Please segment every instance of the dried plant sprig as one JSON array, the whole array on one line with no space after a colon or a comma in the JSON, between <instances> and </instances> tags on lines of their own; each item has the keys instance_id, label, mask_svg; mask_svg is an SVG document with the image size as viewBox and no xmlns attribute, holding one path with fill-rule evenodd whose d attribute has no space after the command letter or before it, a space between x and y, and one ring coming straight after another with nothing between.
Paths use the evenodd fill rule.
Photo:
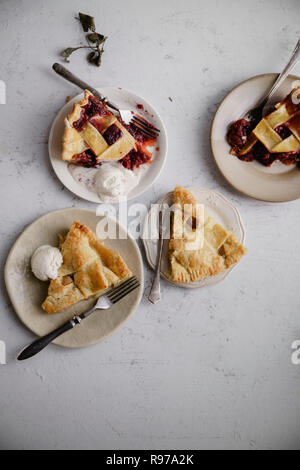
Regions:
<instances>
[{"instance_id":1,"label":"dried plant sprig","mask_svg":"<svg viewBox=\"0 0 300 470\"><path fill-rule=\"evenodd\" d=\"M66 48L61 54L68 63L70 60L70 56L76 51L80 49L91 49L87 57L88 62L99 67L100 67L102 60L102 55L104 51L104 45L107 37L101 34L96 32L95 22L94 17L83 13L79 13L79 20L82 26L84 32L88 33L85 37L87 44L86 46L70 47Z\"/></svg>"}]
</instances>

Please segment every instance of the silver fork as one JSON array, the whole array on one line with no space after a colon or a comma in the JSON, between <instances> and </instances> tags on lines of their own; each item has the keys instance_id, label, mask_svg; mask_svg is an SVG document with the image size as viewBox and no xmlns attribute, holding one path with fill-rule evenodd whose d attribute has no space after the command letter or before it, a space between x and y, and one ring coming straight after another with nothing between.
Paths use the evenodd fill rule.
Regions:
<instances>
[{"instance_id":1,"label":"silver fork","mask_svg":"<svg viewBox=\"0 0 300 470\"><path fill-rule=\"evenodd\" d=\"M127 124L134 124L147 137L155 139L159 136L160 130L149 123L144 119L140 116L136 114L132 114L132 110L123 109L119 109L116 105L101 94L93 87L88 84L76 76L63 66L61 64L55 63L52 67L55 72L62 77L68 81L76 85L83 90L87 89L102 102L112 109L117 116L124 122Z\"/></svg>"},{"instance_id":2,"label":"silver fork","mask_svg":"<svg viewBox=\"0 0 300 470\"><path fill-rule=\"evenodd\" d=\"M160 281L161 271L161 267L163 248L163 213L161 209L159 212L159 219L158 223L159 233L158 245L157 260L156 264L154 277L150 292L148 298L151 303L155 304L161 301Z\"/></svg>"},{"instance_id":3,"label":"silver fork","mask_svg":"<svg viewBox=\"0 0 300 470\"><path fill-rule=\"evenodd\" d=\"M140 286L139 280L134 276L120 285L110 290L104 295L99 298L94 306L89 310L80 315L74 317L70 320L44 337L38 339L21 351L17 359L21 361L32 357L41 351L55 339L78 325L80 325L83 320L97 310L106 310L112 307L113 305L121 300L130 293Z\"/></svg>"},{"instance_id":4,"label":"silver fork","mask_svg":"<svg viewBox=\"0 0 300 470\"><path fill-rule=\"evenodd\" d=\"M259 102L257 106L249 111L245 114L244 119L255 122L261 121L259 120L268 113L268 105L267 107L269 101L274 95L284 81L288 75L298 62L300 58L300 39L296 46L291 58L286 66L280 75L279 75L271 89L267 92Z\"/></svg>"}]
</instances>

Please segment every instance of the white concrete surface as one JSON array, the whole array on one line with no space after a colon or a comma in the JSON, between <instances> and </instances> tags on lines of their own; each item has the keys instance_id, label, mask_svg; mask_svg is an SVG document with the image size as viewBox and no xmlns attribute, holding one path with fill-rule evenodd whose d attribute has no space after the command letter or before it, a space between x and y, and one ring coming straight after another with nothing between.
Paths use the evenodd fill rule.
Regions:
<instances>
[{"instance_id":1,"label":"white concrete surface","mask_svg":"<svg viewBox=\"0 0 300 470\"><path fill-rule=\"evenodd\" d=\"M226 281L213 287L197 291L183 291L162 283L163 302L156 306L150 305L145 296L138 312L119 332L105 342L86 350L65 351L53 346L30 362L15 362L16 353L34 337L18 322L7 297L2 276L0 338L7 346L7 365L0 365L0 449L93 449L180 449L184 448L295 449L300 447L300 366L291 365L291 343L300 337L299 259L300 237L299 202L272 205L248 199L231 189L217 171L210 152L209 135L211 120L219 102L232 87L250 76L281 70L300 35L299 19L300 5L298 0L227 0L186 0L162 0L67 1L1 0L0 52L1 56L0 79L7 83L7 105L0 105L0 145L1 263L2 267L13 242L27 224L48 211L71 206L94 207L65 190L52 172L48 159L47 142L50 124L68 95L76 95L77 89L57 77L51 70L52 63L58 60L60 51L81 41L82 33L74 18L79 10L95 15L99 32L109 36L101 70L88 65L83 51L75 53L69 66L72 70L97 86L119 86L133 90L149 99L160 111L168 129L170 148L166 166L159 182L141 198L149 205L177 184L198 185L219 190L240 208L247 230L248 256ZM146 293L150 287L151 272L145 265Z\"/></svg>"}]
</instances>

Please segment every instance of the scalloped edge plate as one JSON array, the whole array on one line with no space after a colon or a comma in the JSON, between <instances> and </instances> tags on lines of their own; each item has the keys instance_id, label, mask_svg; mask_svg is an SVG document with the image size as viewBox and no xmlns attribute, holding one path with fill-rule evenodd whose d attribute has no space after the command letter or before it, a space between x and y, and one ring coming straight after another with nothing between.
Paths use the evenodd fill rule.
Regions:
<instances>
[{"instance_id":1,"label":"scalloped edge plate","mask_svg":"<svg viewBox=\"0 0 300 470\"><path fill-rule=\"evenodd\" d=\"M204 204L207 211L213 218L227 229L233 232L239 242L245 244L245 229L239 212L231 202L219 193L213 190L196 187L186 188L193 193L200 203ZM192 282L188 284L182 283L177 283L169 279L167 274L168 266L168 240L164 240L161 275L166 281L175 286L186 288L200 288L218 283L224 280L237 266L234 266L223 273L206 279L201 281ZM157 257L157 242L158 226L156 225L155 230L151 232L149 221L152 216L155 209L152 206L146 217L142 235L142 239L145 250L146 257L150 266L154 271ZM169 192L155 204L167 203L168 205L172 205L172 192Z\"/></svg>"}]
</instances>

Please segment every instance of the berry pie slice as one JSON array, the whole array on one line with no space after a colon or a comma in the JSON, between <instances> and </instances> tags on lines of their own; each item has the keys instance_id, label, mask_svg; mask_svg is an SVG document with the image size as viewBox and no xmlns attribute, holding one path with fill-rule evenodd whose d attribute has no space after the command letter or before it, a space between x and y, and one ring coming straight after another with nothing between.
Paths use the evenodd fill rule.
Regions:
<instances>
[{"instance_id":1,"label":"berry pie slice","mask_svg":"<svg viewBox=\"0 0 300 470\"><path fill-rule=\"evenodd\" d=\"M90 166L96 166L104 161L111 160L120 160L137 149L136 141L124 126L108 109L106 105L99 100L89 91L85 89L84 99L78 103L75 103L72 112L65 120L65 129L63 139L62 159L69 162Z\"/></svg>"},{"instance_id":2,"label":"berry pie slice","mask_svg":"<svg viewBox=\"0 0 300 470\"><path fill-rule=\"evenodd\" d=\"M277 159L286 165L295 164L300 161L300 101L299 99L300 89L299 85L282 101L276 105L274 110L258 122L254 123L241 119L231 125L228 134L228 141L231 146L231 154L237 156L240 160L249 162L256 160L266 166L271 166Z\"/></svg>"},{"instance_id":3,"label":"berry pie slice","mask_svg":"<svg viewBox=\"0 0 300 470\"><path fill-rule=\"evenodd\" d=\"M173 197L174 207L171 238L169 244L169 276L174 282L186 283L198 281L213 276L217 275L230 268L235 264L246 254L247 250L236 238L233 233L228 231L220 225L204 211L203 206L201 206L191 192L179 186L174 189Z\"/></svg>"},{"instance_id":4,"label":"berry pie slice","mask_svg":"<svg viewBox=\"0 0 300 470\"><path fill-rule=\"evenodd\" d=\"M63 264L60 268L58 278L50 282L47 297L41 307L48 313L55 313L65 309L85 299L95 296L100 296L107 288L116 286L133 275L122 258L118 253L105 246L94 234L87 226L78 222L74 222L70 230L65 238L60 237L59 247L63 258Z\"/></svg>"}]
</instances>

